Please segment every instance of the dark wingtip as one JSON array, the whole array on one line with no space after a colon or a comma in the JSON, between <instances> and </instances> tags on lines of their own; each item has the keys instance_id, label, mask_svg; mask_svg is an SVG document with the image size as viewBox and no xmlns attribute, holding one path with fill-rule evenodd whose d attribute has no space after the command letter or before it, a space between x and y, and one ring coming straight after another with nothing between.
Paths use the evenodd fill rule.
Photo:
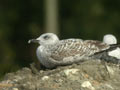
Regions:
<instances>
[{"instance_id":1,"label":"dark wingtip","mask_svg":"<svg viewBox=\"0 0 120 90\"><path fill-rule=\"evenodd\" d=\"M111 44L110 47L120 47L120 44Z\"/></svg>"}]
</instances>

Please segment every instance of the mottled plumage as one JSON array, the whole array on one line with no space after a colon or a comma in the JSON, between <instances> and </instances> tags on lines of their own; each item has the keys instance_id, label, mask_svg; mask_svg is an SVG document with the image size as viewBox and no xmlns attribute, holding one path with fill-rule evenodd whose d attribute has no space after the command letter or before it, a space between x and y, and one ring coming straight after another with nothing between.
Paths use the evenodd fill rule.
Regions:
<instances>
[{"instance_id":1,"label":"mottled plumage","mask_svg":"<svg viewBox=\"0 0 120 90\"><path fill-rule=\"evenodd\" d=\"M46 34L42 34L39 38L30 40L29 43L32 42L38 42L40 45L37 50L37 56L41 64L42 63L45 67L50 68L52 68L56 66L62 65L66 65L74 63L79 62L84 59L89 58L96 53L99 52L109 49L111 47L107 44L99 41L90 40L74 39L69 39L59 40L59 39L55 34L51 33L44 33Z\"/></svg>"},{"instance_id":2,"label":"mottled plumage","mask_svg":"<svg viewBox=\"0 0 120 90\"><path fill-rule=\"evenodd\" d=\"M83 57L87 57L94 54L95 53L106 49L110 47L108 45L98 41L88 40L84 41L80 39L65 39L67 40L62 40L57 43L57 44L52 47L50 45L48 53L49 51L51 52L51 56L49 56L55 60L60 61L65 59L63 58L71 57L69 56L75 57L73 56L79 55L80 57L85 56Z\"/></svg>"}]
</instances>

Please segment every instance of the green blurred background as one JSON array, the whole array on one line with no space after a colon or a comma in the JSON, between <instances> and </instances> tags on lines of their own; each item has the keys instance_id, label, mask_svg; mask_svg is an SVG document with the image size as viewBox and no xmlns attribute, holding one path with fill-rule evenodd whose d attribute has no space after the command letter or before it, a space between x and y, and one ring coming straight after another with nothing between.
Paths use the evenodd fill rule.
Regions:
<instances>
[{"instance_id":1,"label":"green blurred background","mask_svg":"<svg viewBox=\"0 0 120 90\"><path fill-rule=\"evenodd\" d=\"M38 45L34 44L28 44L28 40L32 38L36 38L41 34L46 32L50 32L55 33L59 35L60 39L68 38L72 37L73 38L92 39L97 40L102 40L103 36L104 35L109 33L114 34L117 38L119 43L120 39L119 37L120 29L120 0L76 0L72 1L68 0L1 0L0 3L0 77L1 77L6 74L6 73L15 71L23 67L28 67L30 63L37 59L35 51Z\"/></svg>"}]
</instances>

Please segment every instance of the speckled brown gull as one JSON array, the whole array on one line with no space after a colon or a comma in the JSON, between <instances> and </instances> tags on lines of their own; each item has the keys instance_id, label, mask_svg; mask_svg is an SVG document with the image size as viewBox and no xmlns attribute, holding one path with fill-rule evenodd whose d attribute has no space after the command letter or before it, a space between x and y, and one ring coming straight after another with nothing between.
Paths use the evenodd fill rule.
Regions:
<instances>
[{"instance_id":1,"label":"speckled brown gull","mask_svg":"<svg viewBox=\"0 0 120 90\"><path fill-rule=\"evenodd\" d=\"M31 43L32 42L39 43L40 45L37 49L36 54L37 52L37 56L41 64L42 64L47 68L51 68L61 65L66 65L74 63L79 62L84 59L90 57L88 56L94 55L94 53L102 51L108 49L110 46L108 44L98 41L90 40L74 39L75 38L69 39L59 40L59 39L55 34L51 33L44 33L46 34L42 34L41 36L36 39L32 39L27 42Z\"/></svg>"}]
</instances>

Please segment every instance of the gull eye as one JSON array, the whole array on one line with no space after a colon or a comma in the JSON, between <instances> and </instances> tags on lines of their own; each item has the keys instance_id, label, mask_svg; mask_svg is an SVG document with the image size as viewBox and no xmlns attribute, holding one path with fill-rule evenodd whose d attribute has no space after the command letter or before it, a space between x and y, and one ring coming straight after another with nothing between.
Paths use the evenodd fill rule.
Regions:
<instances>
[{"instance_id":1,"label":"gull eye","mask_svg":"<svg viewBox=\"0 0 120 90\"><path fill-rule=\"evenodd\" d=\"M49 39L49 36L47 35L43 37L46 41L47 40Z\"/></svg>"}]
</instances>

